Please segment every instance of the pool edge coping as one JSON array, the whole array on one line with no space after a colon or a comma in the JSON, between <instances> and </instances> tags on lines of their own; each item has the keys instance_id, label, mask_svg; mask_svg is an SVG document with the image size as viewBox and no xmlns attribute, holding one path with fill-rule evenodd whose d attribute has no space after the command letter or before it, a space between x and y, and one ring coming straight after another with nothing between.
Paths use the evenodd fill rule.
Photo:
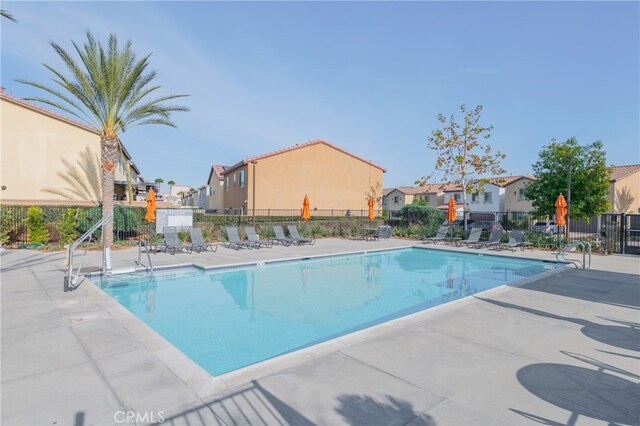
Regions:
<instances>
[{"instance_id":1,"label":"pool edge coping","mask_svg":"<svg viewBox=\"0 0 640 426\"><path fill-rule=\"evenodd\" d=\"M201 398L284 370L375 337L403 328L412 323L441 315L447 312L479 302L475 296L491 297L509 290L511 286L517 288L547 276L561 272L566 268L556 268L536 275L492 288L449 302L397 318L267 359L217 376L212 375L151 327L128 310L103 290L92 280L102 275L94 273L85 275L88 284L85 288L105 311L113 318L118 320L129 333ZM246 262L216 266L208 266L196 263L182 263L174 265L163 265L153 269L158 271L175 270L193 267L207 271L237 268L340 256L358 255L377 252L397 251L412 248L431 249L422 245L411 244L406 246L315 255L300 257L276 259L260 262ZM524 257L506 256L495 253L477 253L438 248L437 250L448 251L456 253L484 255L514 259L537 260ZM123 268L113 271L113 275L142 271L129 268ZM545 263L567 264L563 262L536 260Z\"/></svg>"}]
</instances>

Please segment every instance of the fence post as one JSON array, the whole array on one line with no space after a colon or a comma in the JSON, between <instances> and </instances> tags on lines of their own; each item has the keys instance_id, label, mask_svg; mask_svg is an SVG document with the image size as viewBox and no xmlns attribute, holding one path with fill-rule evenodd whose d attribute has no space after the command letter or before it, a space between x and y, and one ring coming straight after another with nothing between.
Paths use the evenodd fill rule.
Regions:
<instances>
[{"instance_id":1,"label":"fence post","mask_svg":"<svg viewBox=\"0 0 640 426\"><path fill-rule=\"evenodd\" d=\"M619 236L620 246L620 250L621 254L625 254L626 238L626 215L627 214L623 213L620 216L620 232Z\"/></svg>"}]
</instances>

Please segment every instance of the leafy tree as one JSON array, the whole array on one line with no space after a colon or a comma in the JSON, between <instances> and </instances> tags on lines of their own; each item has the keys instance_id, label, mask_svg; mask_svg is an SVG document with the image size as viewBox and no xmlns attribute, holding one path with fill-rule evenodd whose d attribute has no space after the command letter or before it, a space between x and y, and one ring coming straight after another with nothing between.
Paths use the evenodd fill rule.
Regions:
<instances>
[{"instance_id":1,"label":"leafy tree","mask_svg":"<svg viewBox=\"0 0 640 426\"><path fill-rule=\"evenodd\" d=\"M39 243L43 244L49 242L49 234L44 221L43 210L37 206L31 206L27 212L26 224L27 226L27 234L29 243L39 244Z\"/></svg>"},{"instance_id":2,"label":"leafy tree","mask_svg":"<svg viewBox=\"0 0 640 426\"><path fill-rule=\"evenodd\" d=\"M365 191L364 196L365 194L364 200L368 202L369 199L372 198L376 206L380 207L382 206L383 190L382 185L378 180L375 185L370 187L369 191Z\"/></svg>"},{"instance_id":3,"label":"leafy tree","mask_svg":"<svg viewBox=\"0 0 640 426\"><path fill-rule=\"evenodd\" d=\"M436 228L442 223L445 218L445 213L434 207L412 204L407 204L400 209L398 216L402 218L408 226L417 225L427 225Z\"/></svg>"},{"instance_id":4,"label":"leafy tree","mask_svg":"<svg viewBox=\"0 0 640 426\"><path fill-rule=\"evenodd\" d=\"M156 178L154 182L158 184L158 191L160 191L161 184L165 182L164 181L162 178Z\"/></svg>"},{"instance_id":5,"label":"leafy tree","mask_svg":"<svg viewBox=\"0 0 640 426\"><path fill-rule=\"evenodd\" d=\"M574 137L564 142L559 143L554 140L540 152L538 161L532 165L533 172L538 177L525 188L525 197L532 201L533 207L539 214L552 215L556 212L554 204L559 194L567 195L567 188L569 161L571 157L571 202L570 209L572 218L586 219L605 212L610 209L608 194L612 168L606 165L606 154L600 141L584 146L580 145Z\"/></svg>"},{"instance_id":6,"label":"leafy tree","mask_svg":"<svg viewBox=\"0 0 640 426\"><path fill-rule=\"evenodd\" d=\"M443 125L442 129L436 129L428 139L428 148L436 152L436 158L435 171L431 174L423 177L415 183L423 186L429 181L435 178L436 174L442 173L440 180L445 185L456 184L462 188L465 230L467 223L467 195L473 191L482 191L484 184L488 183L488 179L480 177L487 174L498 175L507 172L500 166L500 161L507 156L499 151L493 153L491 145L482 145L479 139L489 139L493 126L483 127L480 123L480 115L483 108L480 104L472 110L467 110L465 105L461 104L459 108L464 117L464 123L459 125L453 114L448 118L441 114L438 115L438 120Z\"/></svg>"},{"instance_id":7,"label":"leafy tree","mask_svg":"<svg viewBox=\"0 0 640 426\"><path fill-rule=\"evenodd\" d=\"M78 234L76 230L77 224L76 216L76 212L72 209L68 209L62 216L60 220L59 228L60 236L60 243L64 244L68 244L74 241L78 238Z\"/></svg>"},{"instance_id":8,"label":"leafy tree","mask_svg":"<svg viewBox=\"0 0 640 426\"><path fill-rule=\"evenodd\" d=\"M118 163L120 141L118 136L127 129L138 125L155 124L176 127L170 118L170 113L178 111L188 111L188 107L177 105L170 105L165 102L188 95L167 95L148 99L161 87L151 84L156 76L156 71L147 71L149 55L139 60L131 49L132 45L130 41L121 48L115 35L111 34L106 47L87 32L87 42L81 47L72 42L75 51L81 60L77 62L65 49L53 42L49 43L64 63L68 76L46 64L46 68L54 74L54 86L50 87L33 81L23 80L18 81L45 91L54 98L31 97L26 99L43 103L68 113L95 129L100 134L102 179L102 213L103 217L113 212L114 173ZM106 245L111 248L113 241L113 221L106 226Z\"/></svg>"},{"instance_id":9,"label":"leafy tree","mask_svg":"<svg viewBox=\"0 0 640 426\"><path fill-rule=\"evenodd\" d=\"M17 21L8 11L1 9L0 10L0 16L10 20L14 22L18 22Z\"/></svg>"}]
</instances>

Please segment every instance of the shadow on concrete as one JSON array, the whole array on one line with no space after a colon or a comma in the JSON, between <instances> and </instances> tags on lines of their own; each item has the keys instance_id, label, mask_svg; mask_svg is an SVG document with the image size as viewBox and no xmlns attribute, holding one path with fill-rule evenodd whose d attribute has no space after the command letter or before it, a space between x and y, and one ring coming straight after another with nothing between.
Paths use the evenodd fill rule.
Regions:
<instances>
[{"instance_id":1,"label":"shadow on concrete","mask_svg":"<svg viewBox=\"0 0 640 426\"><path fill-rule=\"evenodd\" d=\"M478 300L505 308L517 310L535 315L562 321L574 323L582 326L581 332L586 336L592 339L608 345L625 349L636 351L640 351L640 328L629 326L605 325L596 323L580 318L567 317L527 307L506 302L478 297L474 297ZM606 320L612 321L611 318Z\"/></svg>"},{"instance_id":2,"label":"shadow on concrete","mask_svg":"<svg viewBox=\"0 0 640 426\"><path fill-rule=\"evenodd\" d=\"M518 370L517 377L522 386L530 392L545 401L572 413L568 422L560 423L517 410L511 410L529 419L545 424L574 424L580 415L614 424L637 424L640 419L640 385L632 381L605 372L601 369L595 370L580 367L561 364L542 363L528 365Z\"/></svg>"},{"instance_id":3,"label":"shadow on concrete","mask_svg":"<svg viewBox=\"0 0 640 426\"><path fill-rule=\"evenodd\" d=\"M521 289L543 292L567 297L640 310L640 293L637 289L640 279L638 275L605 271L585 270L575 270L571 269L555 276L551 279L540 280L520 286Z\"/></svg>"},{"instance_id":4,"label":"shadow on concrete","mask_svg":"<svg viewBox=\"0 0 640 426\"><path fill-rule=\"evenodd\" d=\"M49 263L59 265L50 271L62 271L62 262L65 257L65 252L61 253L34 253L22 258L7 262L3 254L1 273L5 273L35 266Z\"/></svg>"},{"instance_id":5,"label":"shadow on concrete","mask_svg":"<svg viewBox=\"0 0 640 426\"><path fill-rule=\"evenodd\" d=\"M168 425L211 424L221 425L232 424L289 425L312 426L314 423L261 386L257 381L252 381L250 385L244 386L239 390L218 398L205 402L195 407L164 418L164 422L158 424Z\"/></svg>"},{"instance_id":6,"label":"shadow on concrete","mask_svg":"<svg viewBox=\"0 0 640 426\"><path fill-rule=\"evenodd\" d=\"M428 415L415 412L411 403L386 395L386 402L380 402L370 396L364 395L355 395L346 394L338 396L339 406L335 409L337 413L341 415L347 424L354 425L403 425L411 422L412 426L431 426L436 424L434 420Z\"/></svg>"}]
</instances>

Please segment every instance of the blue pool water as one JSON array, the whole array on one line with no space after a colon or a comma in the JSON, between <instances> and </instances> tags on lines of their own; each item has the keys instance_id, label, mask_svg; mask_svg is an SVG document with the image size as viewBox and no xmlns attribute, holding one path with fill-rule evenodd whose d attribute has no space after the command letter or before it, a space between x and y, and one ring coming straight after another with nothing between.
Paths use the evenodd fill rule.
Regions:
<instances>
[{"instance_id":1,"label":"blue pool water","mask_svg":"<svg viewBox=\"0 0 640 426\"><path fill-rule=\"evenodd\" d=\"M101 279L98 283L103 290L213 375L219 375L288 352L380 323L550 270L562 266L554 263L420 249L405 249L381 252L269 264L265 265L210 271L192 268L156 273L154 277L129 274Z\"/></svg>"}]
</instances>

